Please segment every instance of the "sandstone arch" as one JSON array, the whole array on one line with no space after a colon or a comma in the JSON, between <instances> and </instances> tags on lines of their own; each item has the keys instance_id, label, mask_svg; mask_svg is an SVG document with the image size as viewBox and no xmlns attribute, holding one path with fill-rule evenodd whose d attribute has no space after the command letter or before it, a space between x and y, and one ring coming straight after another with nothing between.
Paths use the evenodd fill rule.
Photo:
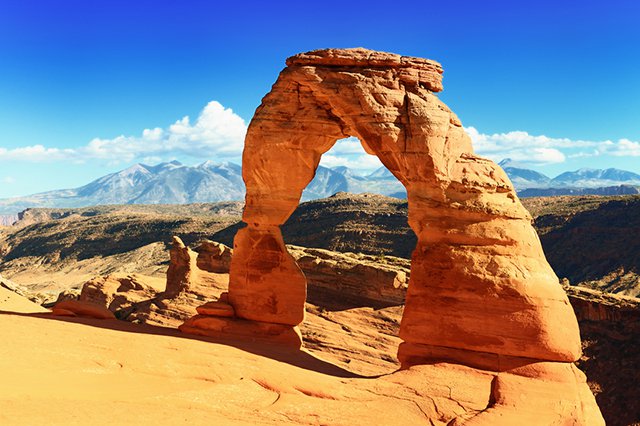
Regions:
<instances>
[{"instance_id":1,"label":"sandstone arch","mask_svg":"<svg viewBox=\"0 0 640 426\"><path fill-rule=\"evenodd\" d=\"M411 261L411 276L400 332L403 341L397 354L404 369L417 364L454 363L494 373L486 409L457 417L455 424L483 425L516 424L529 421L541 424L605 424L582 375L572 363L580 356L580 339L576 318L554 272L547 262L527 211L522 207L508 178L496 164L474 155L471 143L455 114L434 95L442 90L440 65L434 61L360 49L328 49L293 55L256 112L248 129L243 156L243 176L247 189L243 220L247 225L236 234L228 294L213 304L224 306L225 316L200 314L179 327L185 332L223 337L262 338L299 347L302 341L297 327L304 319L306 279L284 246L280 228L298 205L303 190L312 179L322 155L339 139L354 135L406 186L408 196L409 223L419 239Z\"/></svg>"},{"instance_id":2,"label":"sandstone arch","mask_svg":"<svg viewBox=\"0 0 640 426\"><path fill-rule=\"evenodd\" d=\"M248 129L243 157L243 176L248 190L243 220L248 225L237 234L228 296L239 318L294 327L304 319L305 279L292 258L287 253L279 229L297 206L303 190L313 177L321 156L339 139L354 135L407 187L410 224L419 240L412 258L412 273L400 335L404 342L398 355L405 366L435 358L453 358L496 366L512 356L570 363L580 356L580 343L577 323L567 299L544 256L538 238L505 173L492 162L475 156L469 139L455 114L434 95L442 90L440 65L434 61L360 49L328 49L291 56L269 94L265 96Z\"/></svg>"}]
</instances>

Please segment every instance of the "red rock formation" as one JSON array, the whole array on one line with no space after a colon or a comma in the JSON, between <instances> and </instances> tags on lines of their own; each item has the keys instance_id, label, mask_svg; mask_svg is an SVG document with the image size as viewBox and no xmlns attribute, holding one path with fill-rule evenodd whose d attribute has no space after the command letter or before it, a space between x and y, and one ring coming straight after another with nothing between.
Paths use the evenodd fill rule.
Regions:
<instances>
[{"instance_id":1,"label":"red rock formation","mask_svg":"<svg viewBox=\"0 0 640 426\"><path fill-rule=\"evenodd\" d=\"M110 275L105 277L95 277L84 283L80 294L78 298L79 301L94 303L105 307L114 312L124 309L128 309L138 303L144 302L155 297L160 289L151 286L144 282L144 278L134 275L118 276L120 275Z\"/></svg>"},{"instance_id":2,"label":"red rock formation","mask_svg":"<svg viewBox=\"0 0 640 426\"><path fill-rule=\"evenodd\" d=\"M374 305L400 305L404 304L409 279L408 268L403 267L408 261L388 256L389 263L384 263L382 259L367 255L348 253L339 253L326 250L300 247L288 245L288 249L306 276L308 288L318 295L336 294L345 299L354 299L360 303L368 302ZM400 266L392 261L401 262Z\"/></svg>"},{"instance_id":3,"label":"red rock formation","mask_svg":"<svg viewBox=\"0 0 640 426\"><path fill-rule=\"evenodd\" d=\"M227 288L228 274L210 273L199 269L196 264L197 253L186 247L178 237L173 237L173 246L170 251L170 261L165 285L160 279L138 275L111 275L104 277L96 277L84 283L79 298L80 302L98 305L114 313L117 318L129 321L172 327L176 327L195 315L203 300L208 300L219 296L222 290ZM233 317L233 307L229 305L225 308L219 305L217 310L208 304L202 309Z\"/></svg>"},{"instance_id":4,"label":"red rock formation","mask_svg":"<svg viewBox=\"0 0 640 426\"><path fill-rule=\"evenodd\" d=\"M175 295L188 289L193 282L197 281L198 268L197 267L197 253L186 247L179 237L174 236L171 250L170 251L170 266L167 272L167 283L165 293L168 295Z\"/></svg>"},{"instance_id":5,"label":"red rock formation","mask_svg":"<svg viewBox=\"0 0 640 426\"><path fill-rule=\"evenodd\" d=\"M206 315L222 317L235 317L235 312L233 306L222 300L218 300L216 301L212 301L205 304L197 307L196 309L199 314Z\"/></svg>"},{"instance_id":6,"label":"red rock formation","mask_svg":"<svg viewBox=\"0 0 640 426\"><path fill-rule=\"evenodd\" d=\"M197 263L198 268L204 270L215 273L228 273L230 268L232 252L232 250L224 244L208 240L204 240L196 250L198 252Z\"/></svg>"},{"instance_id":7,"label":"red rock formation","mask_svg":"<svg viewBox=\"0 0 640 426\"><path fill-rule=\"evenodd\" d=\"M474 155L471 143L456 115L434 94L442 90L440 65L434 61L360 49L327 49L300 54L288 59L286 66L256 112L247 131L243 156L243 177L247 190L243 221L248 225L236 234L229 286L229 300L238 318L294 328L304 319L305 277L283 243L280 228L298 205L303 190L312 179L322 155L339 139L356 135L367 152L376 156L407 188L410 225L419 239L412 258L410 281L400 335L403 340L398 355L403 367L446 360L501 373L494 387L495 407L478 415L469 424L514 424L518 411L536 415L538 409L551 410L554 424L573 418L579 424L603 423L583 378L568 367L580 357L580 340L576 318L557 278L547 262L527 211L522 207L506 174L494 163ZM539 396L541 384L538 380L557 383L550 399ZM560 395L568 395L573 408L562 411L555 404ZM516 400L522 388L531 398ZM199 325L192 321L187 331L193 332ZM215 332L225 331L215 323Z\"/></svg>"},{"instance_id":8,"label":"red rock formation","mask_svg":"<svg viewBox=\"0 0 640 426\"><path fill-rule=\"evenodd\" d=\"M354 299L359 303L368 302L378 305L404 305L409 277L408 260L388 256L383 259L369 255L349 253L340 253L328 250L287 245L287 249L305 275L307 282L307 287L317 295L328 294L336 294L345 299ZM233 250L221 243L206 240L198 249L198 268L209 272L228 273Z\"/></svg>"},{"instance_id":9,"label":"red rock formation","mask_svg":"<svg viewBox=\"0 0 640 426\"><path fill-rule=\"evenodd\" d=\"M115 319L114 314L105 307L98 304L84 301L68 300L57 303L53 308L52 311L52 315L65 316L77 316L100 319Z\"/></svg>"},{"instance_id":10,"label":"red rock formation","mask_svg":"<svg viewBox=\"0 0 640 426\"><path fill-rule=\"evenodd\" d=\"M617 321L628 322L627 326L631 328L631 323L635 323L637 328L640 323L640 299L634 297L604 292L583 287L567 285L564 288L568 295L577 317L579 321L593 321L598 322L605 321Z\"/></svg>"}]
</instances>

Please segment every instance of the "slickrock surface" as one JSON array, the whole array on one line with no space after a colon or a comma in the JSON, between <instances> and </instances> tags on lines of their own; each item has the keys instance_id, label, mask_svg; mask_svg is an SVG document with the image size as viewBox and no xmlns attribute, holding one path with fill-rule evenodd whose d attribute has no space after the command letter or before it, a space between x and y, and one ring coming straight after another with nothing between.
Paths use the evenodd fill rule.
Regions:
<instances>
[{"instance_id":1,"label":"slickrock surface","mask_svg":"<svg viewBox=\"0 0 640 426\"><path fill-rule=\"evenodd\" d=\"M238 347L185 338L184 334L158 327L76 318L56 320L40 317L0 314L0 327L3 331L3 344L0 348L0 370L3 376L0 391L0 425L48 424L52 425L153 424L294 425L305 424L350 425L379 425L460 424L491 406L490 411L504 408L505 424L513 424L513 415L518 412L518 424L559 424L555 412L580 417L580 408L576 406L576 390L552 377L541 388L521 386L532 379L506 374L496 374L458 365L439 363L423 366L376 378L360 377L302 352L281 351L254 343L238 343ZM517 401L505 399L506 390L513 386L530 389Z\"/></svg>"},{"instance_id":2,"label":"slickrock surface","mask_svg":"<svg viewBox=\"0 0 640 426\"><path fill-rule=\"evenodd\" d=\"M411 261L411 276L400 331L402 342L397 353L403 368L442 360L523 377L494 383L496 408L481 413L469 424L510 424L528 418L527 410L513 410L517 396L531 392L532 416L549 415L586 424L604 423L585 382L572 364L582 355L577 321L567 298L545 257L528 212L524 209L504 171L494 163L474 155L471 143L456 115L433 94L441 90L441 67L434 61L360 49L329 49L299 54L287 60L287 65L256 111L247 131L243 156L243 178L247 188L243 220L247 225L236 233L229 282L229 301L239 319L297 327L303 320L307 280L285 246L280 228L293 213L304 189L313 178L321 157L339 139L356 135L367 152L377 156L407 189L409 222L418 239ZM580 409L565 411L562 404L539 405L533 395L543 392L549 380L564 384L547 386L546 392L558 399L570 389ZM196 318L186 323L192 333Z\"/></svg>"},{"instance_id":3,"label":"slickrock surface","mask_svg":"<svg viewBox=\"0 0 640 426\"><path fill-rule=\"evenodd\" d=\"M48 310L37 304L32 302L24 297L5 287L0 284L0 311L5 311L25 313L29 313L48 312Z\"/></svg>"}]
</instances>

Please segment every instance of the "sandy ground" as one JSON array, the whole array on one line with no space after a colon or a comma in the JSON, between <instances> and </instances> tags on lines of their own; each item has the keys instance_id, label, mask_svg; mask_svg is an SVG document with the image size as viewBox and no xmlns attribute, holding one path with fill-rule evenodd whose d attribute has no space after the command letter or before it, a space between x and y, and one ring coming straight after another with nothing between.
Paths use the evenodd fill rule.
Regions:
<instances>
[{"instance_id":1,"label":"sandy ground","mask_svg":"<svg viewBox=\"0 0 640 426\"><path fill-rule=\"evenodd\" d=\"M0 348L0 425L195 424L242 425L256 424L365 425L409 425L428 424L425 415L436 416L436 412L460 413L481 409L487 404L491 377L467 368L448 365L426 367L379 377L366 377L355 374L303 351L290 352L253 343L241 347L186 337L175 330L110 320L56 319L47 314L13 314L5 311L17 304L1 304L0 325L4 341ZM472 395L458 395L457 403L449 398L456 388L467 389L475 381L479 392ZM428 398L420 395L427 392L432 396ZM437 388L437 381L446 384Z\"/></svg>"},{"instance_id":2,"label":"sandy ground","mask_svg":"<svg viewBox=\"0 0 640 426\"><path fill-rule=\"evenodd\" d=\"M49 310L19 295L12 291L0 286L0 310L21 313L32 313L49 312Z\"/></svg>"}]
</instances>

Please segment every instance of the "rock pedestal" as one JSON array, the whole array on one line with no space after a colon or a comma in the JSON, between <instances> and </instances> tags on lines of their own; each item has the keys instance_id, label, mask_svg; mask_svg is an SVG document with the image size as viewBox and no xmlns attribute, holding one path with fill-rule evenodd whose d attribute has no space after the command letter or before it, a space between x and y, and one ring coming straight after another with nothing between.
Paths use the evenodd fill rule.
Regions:
<instances>
[{"instance_id":1,"label":"rock pedestal","mask_svg":"<svg viewBox=\"0 0 640 426\"><path fill-rule=\"evenodd\" d=\"M505 374L495 388L496 408L478 415L470 424L492 424L503 415L513 420L514 408L534 413L536 403L516 399L520 388L527 387L535 395L537 391L524 380L505 379L507 373L542 381L551 374L554 380L576 389L571 397L577 411L565 412L559 418L579 424L601 424L601 418L584 380L567 367L580 356L580 339L576 318L557 278L547 262L527 211L522 207L505 172L493 162L474 155L472 145L457 116L434 94L442 90L442 69L438 62L357 48L320 50L294 55L256 111L247 132L243 157L243 176L247 192L243 220L247 225L235 237L229 287L229 300L238 318L255 322L254 331L270 336L270 327L294 327L304 319L305 278L283 244L280 227L297 207L303 190L312 179L322 155L339 139L355 135L368 153L376 155L407 189L410 225L417 237L400 336L404 341L398 353L403 368L445 360ZM225 331L219 324L199 323L194 318L189 329Z\"/></svg>"},{"instance_id":2,"label":"rock pedestal","mask_svg":"<svg viewBox=\"0 0 640 426\"><path fill-rule=\"evenodd\" d=\"M167 274L166 288L165 293L168 295L175 295L188 289L193 282L197 281L199 268L197 266L197 258L198 254L185 245L179 237L174 236L172 240L172 247L170 251L170 265Z\"/></svg>"}]
</instances>

